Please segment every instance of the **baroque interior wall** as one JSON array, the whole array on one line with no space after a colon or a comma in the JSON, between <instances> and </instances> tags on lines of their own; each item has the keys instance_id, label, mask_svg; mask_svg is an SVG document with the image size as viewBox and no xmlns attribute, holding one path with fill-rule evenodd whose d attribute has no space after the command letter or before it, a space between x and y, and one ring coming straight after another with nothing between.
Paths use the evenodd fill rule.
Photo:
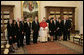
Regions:
<instances>
[{"instance_id":1,"label":"baroque interior wall","mask_svg":"<svg viewBox=\"0 0 84 55\"><path fill-rule=\"evenodd\" d=\"M76 30L80 30L80 26L83 26L83 2L81 1L40 1L40 8L39 6L40 12L40 17L38 17L42 20L43 17L45 17L45 8L43 7L48 6L63 6L76 7L75 14L75 28ZM1 1L1 5L15 5L14 12L14 19L21 18L21 1Z\"/></svg>"},{"instance_id":2,"label":"baroque interior wall","mask_svg":"<svg viewBox=\"0 0 84 55\"><path fill-rule=\"evenodd\" d=\"M43 7L48 6L59 6L68 7L77 7L77 3L74 1L41 1L40 5L41 7L40 6L41 12L40 16L41 14L40 18L43 19L41 18L45 17L46 13L45 12L45 8ZM78 17L77 12L77 8L76 8L75 17L76 18L75 23L76 21L75 26L76 26L75 28L77 31L78 27L78 23L77 25Z\"/></svg>"},{"instance_id":3,"label":"baroque interior wall","mask_svg":"<svg viewBox=\"0 0 84 55\"><path fill-rule=\"evenodd\" d=\"M14 12L14 18L16 21L16 18L21 18L21 1L1 1L1 5L15 5Z\"/></svg>"},{"instance_id":4,"label":"baroque interior wall","mask_svg":"<svg viewBox=\"0 0 84 55\"><path fill-rule=\"evenodd\" d=\"M83 32L83 1L77 1L77 5L78 3L77 7L79 8L78 11L78 29ZM82 28L82 29L81 30L81 28Z\"/></svg>"},{"instance_id":5,"label":"baroque interior wall","mask_svg":"<svg viewBox=\"0 0 84 55\"><path fill-rule=\"evenodd\" d=\"M40 15L41 21L43 17L45 17L46 12L45 14L45 8L43 7L48 6L63 6L68 7L66 6L71 7L76 7L75 12L75 30L80 30L80 27L83 26L83 1L41 1L40 4L40 13L41 17Z\"/></svg>"}]
</instances>

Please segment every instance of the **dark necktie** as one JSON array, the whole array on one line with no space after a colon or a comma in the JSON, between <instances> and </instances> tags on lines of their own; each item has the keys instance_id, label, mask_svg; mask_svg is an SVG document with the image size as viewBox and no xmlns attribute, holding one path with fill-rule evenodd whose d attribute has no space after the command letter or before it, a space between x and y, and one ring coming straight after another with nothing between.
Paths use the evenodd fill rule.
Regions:
<instances>
[{"instance_id":1,"label":"dark necktie","mask_svg":"<svg viewBox=\"0 0 84 55\"><path fill-rule=\"evenodd\" d=\"M24 24L24 22L22 21L23 26Z\"/></svg>"},{"instance_id":2,"label":"dark necktie","mask_svg":"<svg viewBox=\"0 0 84 55\"><path fill-rule=\"evenodd\" d=\"M13 24L10 24L10 28L12 25Z\"/></svg>"},{"instance_id":3,"label":"dark necktie","mask_svg":"<svg viewBox=\"0 0 84 55\"><path fill-rule=\"evenodd\" d=\"M54 21L55 26L56 25L56 21Z\"/></svg>"}]
</instances>

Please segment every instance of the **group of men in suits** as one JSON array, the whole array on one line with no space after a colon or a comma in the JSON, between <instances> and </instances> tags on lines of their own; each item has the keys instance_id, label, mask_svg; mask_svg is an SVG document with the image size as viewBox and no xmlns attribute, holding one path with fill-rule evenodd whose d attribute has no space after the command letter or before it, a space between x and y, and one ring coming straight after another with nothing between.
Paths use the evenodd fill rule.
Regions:
<instances>
[{"instance_id":1,"label":"group of men in suits","mask_svg":"<svg viewBox=\"0 0 84 55\"><path fill-rule=\"evenodd\" d=\"M21 18L21 22L18 17L17 19L17 23L15 20L14 23L12 19L9 20L7 26L8 36L9 44L12 45L16 42L17 42L17 46L19 47L23 46L22 47L24 46L23 42L24 38L24 35L26 35L26 44L29 45L30 43L30 35L32 30L33 34L33 43L36 44L37 42L39 31L40 26L39 25L38 18L39 17L35 16L35 20L31 23L29 22L29 18L26 19L26 23L24 23L24 18ZM67 16L65 17L64 18L61 22L61 25L59 26L62 26L63 40L66 41L68 36L69 41L70 39L70 32L71 26L71 22L68 18L68 16ZM54 17L53 22L54 26L53 24L54 29L55 39L56 41L57 39L58 32L57 34L58 31L57 31L59 24L58 20L59 18L58 16L56 20ZM50 20L51 18L49 15L49 18L45 21L50 24ZM51 26L52 26L52 25L51 24Z\"/></svg>"},{"instance_id":2,"label":"group of men in suits","mask_svg":"<svg viewBox=\"0 0 84 55\"><path fill-rule=\"evenodd\" d=\"M68 16L63 18L65 19L62 21L63 29L63 40L67 40L67 37L70 41L70 36L71 24L71 20L68 19Z\"/></svg>"},{"instance_id":3,"label":"group of men in suits","mask_svg":"<svg viewBox=\"0 0 84 55\"><path fill-rule=\"evenodd\" d=\"M54 35L53 33L54 39L54 40L58 40L58 36L62 36L63 34L63 40L65 41L70 40L70 35L71 25L71 21L68 16L64 16L64 19L60 19L57 15L56 19L55 17L53 18L49 17L46 21L47 23L51 24L50 20L52 19L53 21L53 25L50 25L54 27L49 29L53 29L54 31L53 30ZM61 22L58 21L61 20Z\"/></svg>"},{"instance_id":4,"label":"group of men in suits","mask_svg":"<svg viewBox=\"0 0 84 55\"><path fill-rule=\"evenodd\" d=\"M36 20L32 22L32 25L29 21L29 19L28 17L25 24L24 19L25 18L21 18L21 22L18 17L17 20L18 21L12 20L14 19L9 19L8 23L7 24L7 32L8 30L7 34L8 33L7 37L9 41L9 43L13 48L14 50L14 44L17 43L18 48L21 47L25 46L24 45L23 43L24 39L24 35L26 35L26 44L29 45L30 44L30 40L31 28L33 32L33 43L37 43L38 33L39 29L39 25L38 18L36 15L35 19Z\"/></svg>"}]
</instances>

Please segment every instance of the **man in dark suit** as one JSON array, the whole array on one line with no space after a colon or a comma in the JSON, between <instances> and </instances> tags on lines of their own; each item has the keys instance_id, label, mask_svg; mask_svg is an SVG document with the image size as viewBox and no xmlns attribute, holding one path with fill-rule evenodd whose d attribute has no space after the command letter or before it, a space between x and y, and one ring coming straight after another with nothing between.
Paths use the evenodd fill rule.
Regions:
<instances>
[{"instance_id":1,"label":"man in dark suit","mask_svg":"<svg viewBox=\"0 0 84 55\"><path fill-rule=\"evenodd\" d=\"M24 26L25 26L25 30L26 36L26 44L29 45L30 45L30 40L31 28L31 23L29 22L29 18L27 18L27 21Z\"/></svg>"},{"instance_id":2,"label":"man in dark suit","mask_svg":"<svg viewBox=\"0 0 84 55\"><path fill-rule=\"evenodd\" d=\"M71 21L68 16L67 16L68 28L68 40L70 40L70 35L71 25Z\"/></svg>"},{"instance_id":3,"label":"man in dark suit","mask_svg":"<svg viewBox=\"0 0 84 55\"><path fill-rule=\"evenodd\" d=\"M16 36L17 42L18 49L19 48L22 46L20 45L22 40L20 39L22 39L21 36L22 32L21 31L21 27L20 22L18 17L17 20L16 25L17 33L16 34L17 38Z\"/></svg>"},{"instance_id":4,"label":"man in dark suit","mask_svg":"<svg viewBox=\"0 0 84 55\"><path fill-rule=\"evenodd\" d=\"M54 30L55 40L57 40L57 33L58 35L57 30L58 26L58 22L54 16L53 23L54 21Z\"/></svg>"},{"instance_id":5,"label":"man in dark suit","mask_svg":"<svg viewBox=\"0 0 84 55\"><path fill-rule=\"evenodd\" d=\"M63 40L66 41L67 41L68 29L68 25L67 16L64 16L64 20L62 20L62 26L63 36Z\"/></svg>"},{"instance_id":6,"label":"man in dark suit","mask_svg":"<svg viewBox=\"0 0 84 55\"><path fill-rule=\"evenodd\" d=\"M39 30L39 26L38 17L36 15L35 19L36 20L32 22L32 26L33 36L33 43L37 43L38 35Z\"/></svg>"},{"instance_id":7,"label":"man in dark suit","mask_svg":"<svg viewBox=\"0 0 84 55\"><path fill-rule=\"evenodd\" d=\"M21 33L22 31L21 36L21 40L20 44L23 48L24 44L23 45L24 36L24 18L22 17L20 22L21 28Z\"/></svg>"},{"instance_id":8,"label":"man in dark suit","mask_svg":"<svg viewBox=\"0 0 84 55\"><path fill-rule=\"evenodd\" d=\"M7 35L9 42L9 44L12 45L13 43L13 30L14 32L13 27L13 20L11 19L10 18L7 24L7 33L8 37Z\"/></svg>"},{"instance_id":9,"label":"man in dark suit","mask_svg":"<svg viewBox=\"0 0 84 55\"><path fill-rule=\"evenodd\" d=\"M11 19L10 18L7 24L7 36L9 43L11 47L11 49L10 47L11 52L15 52L14 49L14 45L13 47L14 43L14 38L13 34L14 30L13 29L13 20Z\"/></svg>"},{"instance_id":10,"label":"man in dark suit","mask_svg":"<svg viewBox=\"0 0 84 55\"><path fill-rule=\"evenodd\" d=\"M51 16L49 16L46 20L47 23L50 23L50 20Z\"/></svg>"}]
</instances>

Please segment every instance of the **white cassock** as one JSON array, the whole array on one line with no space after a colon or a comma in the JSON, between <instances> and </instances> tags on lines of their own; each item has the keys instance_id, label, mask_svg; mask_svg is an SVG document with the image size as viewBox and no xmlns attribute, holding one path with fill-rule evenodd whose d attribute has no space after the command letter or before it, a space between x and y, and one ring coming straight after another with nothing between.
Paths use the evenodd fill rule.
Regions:
<instances>
[{"instance_id":1,"label":"white cassock","mask_svg":"<svg viewBox=\"0 0 84 55\"><path fill-rule=\"evenodd\" d=\"M48 27L45 27L45 31L43 27L40 27L39 35L40 37L40 42L44 42L48 41Z\"/></svg>"}]
</instances>

